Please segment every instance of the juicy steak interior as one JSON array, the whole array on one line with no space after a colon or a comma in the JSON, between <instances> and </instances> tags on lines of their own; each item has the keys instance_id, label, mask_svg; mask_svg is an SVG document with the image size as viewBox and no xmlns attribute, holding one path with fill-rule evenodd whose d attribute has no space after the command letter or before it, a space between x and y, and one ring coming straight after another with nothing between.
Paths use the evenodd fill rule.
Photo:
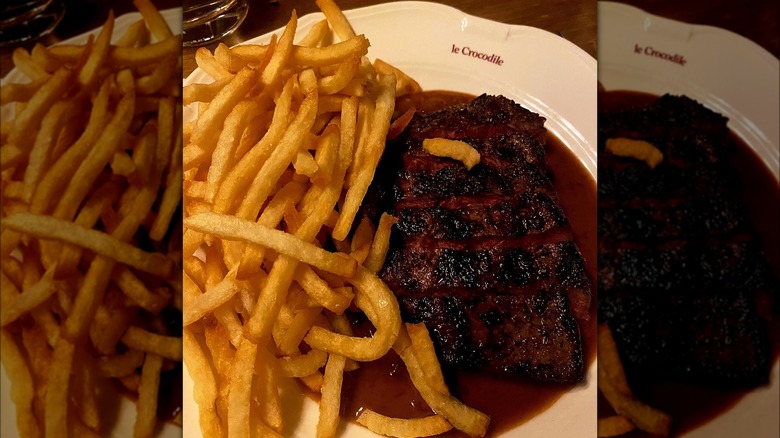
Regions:
<instances>
[{"instance_id":1,"label":"juicy steak interior","mask_svg":"<svg viewBox=\"0 0 780 438\"><path fill-rule=\"evenodd\" d=\"M385 210L399 218L381 277L398 296L405 322L426 322L444 365L514 373L542 380L566 382L579 381L583 376L583 355L577 319L588 319L590 288L583 261L551 183L545 159L545 119L502 97L482 95L470 103L422 115L417 113L402 135L387 145L364 208L374 220ZM469 171L457 160L432 156L422 149L422 139L438 137L465 141L480 152L481 162Z\"/></svg>"},{"instance_id":2,"label":"juicy steak interior","mask_svg":"<svg viewBox=\"0 0 780 438\"><path fill-rule=\"evenodd\" d=\"M599 114L599 225L598 283L599 293L599 319L608 322L614 334L630 379L645 380L655 377L725 386L749 386L763 383L768 377L771 353L766 323L761 316L760 300L770 296L776 285L745 207L738 198L736 178L727 160L733 146L725 118L688 98L666 95L644 108ZM619 137L643 140L655 145L664 155L663 162L653 169L640 160L615 156L605 149L605 139Z\"/></svg>"}]
</instances>

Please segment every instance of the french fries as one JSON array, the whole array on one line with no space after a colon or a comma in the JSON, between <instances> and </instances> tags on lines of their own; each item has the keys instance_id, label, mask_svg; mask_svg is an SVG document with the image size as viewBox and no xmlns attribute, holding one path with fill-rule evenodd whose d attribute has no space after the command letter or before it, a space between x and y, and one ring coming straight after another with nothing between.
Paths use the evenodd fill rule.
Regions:
<instances>
[{"instance_id":1,"label":"french fries","mask_svg":"<svg viewBox=\"0 0 780 438\"><path fill-rule=\"evenodd\" d=\"M599 418L597 426L598 427L597 434L598 437L610 437L622 435L632 431L637 428L630 420L620 415L616 415L611 417Z\"/></svg>"},{"instance_id":2,"label":"french fries","mask_svg":"<svg viewBox=\"0 0 780 438\"><path fill-rule=\"evenodd\" d=\"M426 417L413 419L401 419L388 417L368 409L364 409L357 418L357 422L372 431L381 435L402 438L408 438L434 436L442 434L452 429L452 425L443 417L439 415L434 415Z\"/></svg>"},{"instance_id":3,"label":"french fries","mask_svg":"<svg viewBox=\"0 0 780 438\"><path fill-rule=\"evenodd\" d=\"M646 162L649 167L653 169L663 161L663 153L653 145L647 142L643 141L626 138L611 138L606 141L605 147L608 151L618 156L632 158Z\"/></svg>"},{"instance_id":4,"label":"french fries","mask_svg":"<svg viewBox=\"0 0 780 438\"><path fill-rule=\"evenodd\" d=\"M2 121L2 260L1 360L10 381L20 437L106 436L131 432L138 437L153 436L158 424L158 396L165 371L181 365L182 355L181 336L172 336L167 321L181 309L181 252L173 217L181 201L182 149L178 142L180 121L179 74L180 37L172 34L161 14L149 0L135 0L143 18L114 39L114 16L112 11L96 37L91 37L85 45L35 46L31 53L18 48L13 57L17 69L32 79L30 83L2 85L3 112L12 116ZM100 413L110 395L103 389L105 379L113 379L138 395L136 420L133 430L117 431Z\"/></svg>"},{"instance_id":5,"label":"french fries","mask_svg":"<svg viewBox=\"0 0 780 438\"><path fill-rule=\"evenodd\" d=\"M608 324L600 324L598 328L598 345L599 351L598 374L598 388L619 415L598 420L599 436L614 436L629 432L636 428L658 436L668 436L671 430L672 420L671 416L648 405L635 398L628 384L618 353L616 344Z\"/></svg>"},{"instance_id":6,"label":"french fries","mask_svg":"<svg viewBox=\"0 0 780 438\"><path fill-rule=\"evenodd\" d=\"M463 141L440 138L432 138L423 140L423 149L433 155L441 157L448 157L462 162L468 170L469 170L480 162L480 156L479 152L467 143Z\"/></svg>"},{"instance_id":7,"label":"french fries","mask_svg":"<svg viewBox=\"0 0 780 438\"><path fill-rule=\"evenodd\" d=\"M380 160L399 93L419 91L419 85L401 71L384 62L373 64L367 60L368 38L356 34L333 1L317 1L326 17L295 44L298 21L295 12L282 32L263 45L218 46L213 53L201 49L195 60L214 82L184 86L184 99L196 116L184 129L184 318L185 360L193 382L203 436L287 436L292 432L286 420L291 413L282 413L280 378L296 378L308 388L321 394L316 436L325 438L337 435L344 374L359 367L359 362L379 359L400 343L416 384L434 409L445 414L420 420L388 419L377 413L365 414L361 421L374 430L406 436L425 436L445 432L454 426L476 437L487 434L488 417L458 402L448 391L425 326L413 326L411 338L402 324L398 301L377 275L385 259L395 218L385 215L375 224L357 215ZM348 308L362 310L377 330L370 336L355 336L345 314Z\"/></svg>"}]
</instances>

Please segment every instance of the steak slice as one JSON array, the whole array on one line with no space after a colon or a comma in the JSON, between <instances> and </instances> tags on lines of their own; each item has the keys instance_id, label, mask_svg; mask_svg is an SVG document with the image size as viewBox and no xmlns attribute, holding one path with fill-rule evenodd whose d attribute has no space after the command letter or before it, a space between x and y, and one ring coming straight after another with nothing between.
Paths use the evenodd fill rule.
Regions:
<instances>
[{"instance_id":1,"label":"steak slice","mask_svg":"<svg viewBox=\"0 0 780 438\"><path fill-rule=\"evenodd\" d=\"M746 209L739 199L736 178L728 160L734 146L725 119L689 98L665 95L646 107L599 114L599 247L598 256L599 318L609 324L613 331L630 380L662 378L720 386L754 386L768 379L771 353L767 323L762 317L760 304L778 289ZM643 161L615 156L605 149L606 139L619 137L644 140L658 148L664 155L663 162L652 170Z\"/></svg>"},{"instance_id":2,"label":"steak slice","mask_svg":"<svg viewBox=\"0 0 780 438\"><path fill-rule=\"evenodd\" d=\"M512 373L540 380L574 382L583 379L583 355L577 319L588 319L590 288L581 254L573 241L570 226L550 182L545 155L545 119L502 97L482 95L472 102L425 114L416 114L402 135L388 144L363 209L374 220L387 211L398 219L381 277L398 296L404 320L427 323L442 363L450 366ZM456 160L431 155L422 149L422 139L439 137L465 141L480 152L481 162L470 170Z\"/></svg>"},{"instance_id":3,"label":"steak slice","mask_svg":"<svg viewBox=\"0 0 780 438\"><path fill-rule=\"evenodd\" d=\"M765 323L758 314L751 291L716 288L711 289L697 288L685 293L661 293L652 289L626 289L599 296L599 316L608 321L616 340L621 357L630 379L644 383L653 378L671 379L723 387L750 387L765 383L770 365L771 350Z\"/></svg>"},{"instance_id":4,"label":"steak slice","mask_svg":"<svg viewBox=\"0 0 780 438\"><path fill-rule=\"evenodd\" d=\"M410 322L424 322L438 340L439 357L442 362L472 369L481 368L523 375L540 380L563 381L578 381L582 379L583 359L577 322L568 310L566 295L562 292L542 289L534 293L506 295L492 294L471 294L463 296L456 293L428 294L418 297L406 297L399 300L403 312Z\"/></svg>"},{"instance_id":5,"label":"steak slice","mask_svg":"<svg viewBox=\"0 0 780 438\"><path fill-rule=\"evenodd\" d=\"M438 202L434 205L420 206L413 200L398 203L399 222L398 227L401 233L412 236L425 236L437 239L459 240L474 237L482 237L506 235L511 236L521 236L529 234L539 234L566 225L567 218L555 199L542 192L528 192L504 196L492 196L482 195L477 199L469 199L465 197L453 198Z\"/></svg>"}]
</instances>

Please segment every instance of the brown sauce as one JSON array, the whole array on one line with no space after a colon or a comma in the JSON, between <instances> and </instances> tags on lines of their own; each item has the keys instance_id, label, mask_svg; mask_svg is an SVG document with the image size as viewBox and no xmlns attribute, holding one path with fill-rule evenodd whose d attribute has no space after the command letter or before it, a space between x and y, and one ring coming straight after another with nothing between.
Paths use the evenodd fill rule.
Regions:
<instances>
[{"instance_id":1,"label":"brown sauce","mask_svg":"<svg viewBox=\"0 0 780 438\"><path fill-rule=\"evenodd\" d=\"M576 385L543 383L483 372L445 370L445 377L453 395L466 404L491 416L490 436L520 425L549 408L562 396ZM590 322L580 325L583 341L586 368L593 363L596 354L595 343L596 322L595 307L596 248L596 184L578 158L552 134L547 135L547 159L553 175L553 183L562 205L572 224L575 239L584 257L594 293ZM369 408L383 414L400 418L413 418L430 415L431 411L410 381L405 366L392 351L378 361L361 364L361 368L345 374L342 395L342 416L354 420L363 408ZM432 91L399 99L396 106L397 116L413 105L419 111L425 112L472 100L475 96L445 91ZM364 334L371 329L370 324L355 320L357 334ZM464 436L454 431L444 436Z\"/></svg>"},{"instance_id":2,"label":"brown sauce","mask_svg":"<svg viewBox=\"0 0 780 438\"><path fill-rule=\"evenodd\" d=\"M177 419L182 413L183 400L182 396L183 386L183 363L165 361L160 377L158 395L157 409L156 413L159 421L175 423ZM166 308L161 312L164 319L170 335L182 337L182 313L171 306ZM123 395L137 404L138 394L129 390L117 381L113 384L119 391ZM141 369L135 370L140 375Z\"/></svg>"},{"instance_id":3,"label":"brown sauce","mask_svg":"<svg viewBox=\"0 0 780 438\"><path fill-rule=\"evenodd\" d=\"M780 184L758 155L738 137L732 133L732 139L736 145L735 152L730 159L741 182L740 193L743 201L750 210L754 225L764 246L768 261L777 278L780 278L780 230L777 226L780 220ZM680 435L704 425L735 406L744 397L752 391L704 387L676 382L656 382L644 388L634 388L636 395L649 404L670 414L674 420L673 435ZM624 91L599 92L598 103L600 111L614 111L646 106L659 96L644 93ZM773 363L778 360L778 351L780 351L780 327L776 302L770 333L773 344ZM604 397L599 393L598 405L599 418L615 414ZM630 437L650 436L644 433L634 432L623 436Z\"/></svg>"},{"instance_id":4,"label":"brown sauce","mask_svg":"<svg viewBox=\"0 0 780 438\"><path fill-rule=\"evenodd\" d=\"M157 418L162 421L173 422L182 412L182 393L183 389L182 384L182 372L183 368L181 362L177 362L173 369L161 373L158 397Z\"/></svg>"}]
</instances>

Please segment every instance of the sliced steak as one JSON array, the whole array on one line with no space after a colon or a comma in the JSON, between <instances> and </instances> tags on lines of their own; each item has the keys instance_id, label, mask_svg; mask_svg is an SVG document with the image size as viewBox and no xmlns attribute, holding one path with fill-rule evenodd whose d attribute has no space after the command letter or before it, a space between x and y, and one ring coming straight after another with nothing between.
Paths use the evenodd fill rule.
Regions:
<instances>
[{"instance_id":1,"label":"sliced steak","mask_svg":"<svg viewBox=\"0 0 780 438\"><path fill-rule=\"evenodd\" d=\"M523 375L540 380L565 381L577 381L582 378L583 360L579 332L576 320L569 311L565 293L542 289L531 294L500 295L496 294L470 294L465 296L455 293L427 294L423 296L400 298L400 306L410 322L425 322L434 338L438 340L439 355L442 362L468 368L480 368Z\"/></svg>"},{"instance_id":2,"label":"sliced steak","mask_svg":"<svg viewBox=\"0 0 780 438\"><path fill-rule=\"evenodd\" d=\"M538 234L566 225L567 221L566 217L556 200L544 193L536 192L529 192L505 196L492 196L480 195L478 199L470 199L462 197L442 201L430 206L419 206L412 202L399 202L399 231L406 235L455 240L476 237L499 236L503 235L518 236L529 234Z\"/></svg>"},{"instance_id":3,"label":"sliced steak","mask_svg":"<svg viewBox=\"0 0 780 438\"><path fill-rule=\"evenodd\" d=\"M599 317L607 320L614 334L623 363L631 380L644 385L654 379L670 379L722 387L749 387L765 383L770 365L771 351L765 321L759 317L752 292L747 290L694 288L685 293L661 293L654 289L626 289L599 296Z\"/></svg>"},{"instance_id":4,"label":"sliced steak","mask_svg":"<svg viewBox=\"0 0 780 438\"><path fill-rule=\"evenodd\" d=\"M654 377L723 386L750 386L767 380L771 353L767 325L757 304L773 294L777 287L745 208L738 197L737 180L729 162L733 147L726 119L689 98L665 95L646 107L599 114L599 249L598 256L599 318L609 323L614 333L630 379L650 379ZM656 146L664 155L663 162L652 170L643 161L614 155L605 149L606 139L620 137L643 140Z\"/></svg>"},{"instance_id":5,"label":"sliced steak","mask_svg":"<svg viewBox=\"0 0 780 438\"><path fill-rule=\"evenodd\" d=\"M583 378L583 355L577 319L588 319L590 288L581 254L574 243L570 227L550 181L545 156L545 119L502 97L482 95L470 103L415 116L403 134L387 146L363 210L375 220L384 211L399 217L381 277L398 296L405 321L425 322L430 330L444 365L512 373L542 380L572 382ZM422 149L422 140L437 137L463 140L480 152L481 162L469 171L458 161L431 155Z\"/></svg>"}]
</instances>

